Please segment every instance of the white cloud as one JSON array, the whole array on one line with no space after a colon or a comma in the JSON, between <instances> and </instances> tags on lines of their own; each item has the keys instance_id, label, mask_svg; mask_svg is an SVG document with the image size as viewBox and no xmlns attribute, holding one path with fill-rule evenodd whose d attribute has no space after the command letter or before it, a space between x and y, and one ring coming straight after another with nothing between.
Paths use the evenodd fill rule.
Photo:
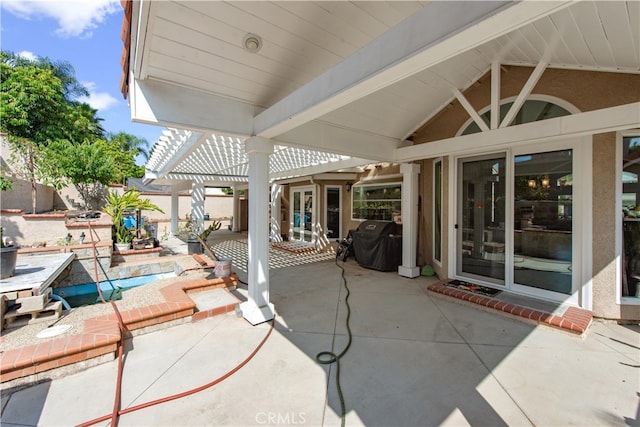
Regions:
<instances>
[{"instance_id":1,"label":"white cloud","mask_svg":"<svg viewBox=\"0 0 640 427\"><path fill-rule=\"evenodd\" d=\"M104 111L110 108L118 103L117 99L107 92L100 92L96 90L96 86L94 82L82 82L83 85L88 89L89 93L89 97L80 97L78 101L86 103L90 105L91 107L100 111Z\"/></svg>"},{"instance_id":2,"label":"white cloud","mask_svg":"<svg viewBox=\"0 0 640 427\"><path fill-rule=\"evenodd\" d=\"M35 61L39 58L33 52L27 51L22 51L17 53L17 56L33 61Z\"/></svg>"},{"instance_id":3,"label":"white cloud","mask_svg":"<svg viewBox=\"0 0 640 427\"><path fill-rule=\"evenodd\" d=\"M111 14L119 12L121 8L118 0L69 0L65 1L47 0L2 0L2 7L12 13L25 19L29 19L42 17L55 19L59 26L55 32L62 37L91 37L92 31Z\"/></svg>"}]
</instances>

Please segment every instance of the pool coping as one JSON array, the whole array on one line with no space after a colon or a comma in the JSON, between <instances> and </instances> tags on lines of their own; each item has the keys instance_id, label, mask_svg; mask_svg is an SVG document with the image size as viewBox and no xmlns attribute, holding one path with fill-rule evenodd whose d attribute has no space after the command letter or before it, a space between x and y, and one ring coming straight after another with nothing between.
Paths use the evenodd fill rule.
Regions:
<instances>
[{"instance_id":1,"label":"pool coping","mask_svg":"<svg viewBox=\"0 0 640 427\"><path fill-rule=\"evenodd\" d=\"M81 333L36 344L8 350L0 354L0 381L3 385L14 380L23 379L32 382L30 377L56 369L110 355L107 360L111 360L115 355L119 341L128 337L132 331L137 331L156 325L189 317L194 321L235 311L236 302L208 310L198 311L195 303L188 294L221 288L229 292L237 287L238 279L234 273L230 277L209 279L197 278L184 280L168 285L160 290L165 302L128 310L120 312L126 331L120 331L117 318L115 313L95 317L86 320Z\"/></svg>"}]
</instances>

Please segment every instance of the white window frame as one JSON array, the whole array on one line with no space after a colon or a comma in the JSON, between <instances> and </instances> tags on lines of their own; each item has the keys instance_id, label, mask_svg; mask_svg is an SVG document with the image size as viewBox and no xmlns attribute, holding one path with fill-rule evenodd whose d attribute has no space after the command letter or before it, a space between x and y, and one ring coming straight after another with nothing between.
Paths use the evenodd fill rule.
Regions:
<instances>
[{"instance_id":1,"label":"white window frame","mask_svg":"<svg viewBox=\"0 0 640 427\"><path fill-rule=\"evenodd\" d=\"M401 189L401 194L403 185L402 181L394 181L390 182L381 182L361 184L354 184L352 187L350 192L351 194L350 208L351 212L351 221L358 221L362 222L368 219L356 218L354 216L354 199L355 189L359 188L368 187L392 186L399 186ZM388 199L391 200L396 200L402 203L402 193L400 199ZM400 207L400 218L402 218L402 213Z\"/></svg>"},{"instance_id":2,"label":"white window frame","mask_svg":"<svg viewBox=\"0 0 640 427\"><path fill-rule=\"evenodd\" d=\"M433 220L432 234L433 238L432 243L432 250L434 255L432 259L435 264L441 267L442 266L443 250L443 239L444 229L443 225L444 221L444 206L445 202L444 197L444 163L442 157L434 159L433 164L433 174L432 178L433 188L433 218L436 218L437 213L435 200L436 190L436 165L440 163L440 220L441 220L439 233L440 237L440 251L440 258L439 260L435 258L436 248L435 235L436 237L436 222Z\"/></svg>"},{"instance_id":3,"label":"white window frame","mask_svg":"<svg viewBox=\"0 0 640 427\"><path fill-rule=\"evenodd\" d=\"M615 215L615 246L616 250L615 255L615 269L616 305L630 305L628 306L640 305L640 298L631 296L625 297L622 296L622 277L623 273L622 256L623 249L622 234L623 220L621 215ZM622 213L622 186L621 188L623 170L622 165L622 150L624 137L635 136L640 136L640 129L634 129L616 133L616 153L615 157L616 167L616 174L615 178L616 186L616 212Z\"/></svg>"}]
</instances>

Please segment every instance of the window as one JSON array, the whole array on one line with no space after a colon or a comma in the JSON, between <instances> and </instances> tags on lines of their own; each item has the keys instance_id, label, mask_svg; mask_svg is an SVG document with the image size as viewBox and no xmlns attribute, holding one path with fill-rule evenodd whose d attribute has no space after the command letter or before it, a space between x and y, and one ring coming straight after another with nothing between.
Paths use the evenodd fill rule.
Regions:
<instances>
[{"instance_id":1,"label":"window","mask_svg":"<svg viewBox=\"0 0 640 427\"><path fill-rule=\"evenodd\" d=\"M401 222L401 213L402 183L386 183L384 184L368 184L354 185L352 188L352 219L357 220L392 220L397 222Z\"/></svg>"},{"instance_id":2,"label":"window","mask_svg":"<svg viewBox=\"0 0 640 427\"><path fill-rule=\"evenodd\" d=\"M622 170L620 187L623 213L622 239L623 253L623 266L621 286L621 294L623 298L631 298L640 299L640 185L638 181L638 175L640 171L640 136L624 136L622 142Z\"/></svg>"},{"instance_id":3,"label":"window","mask_svg":"<svg viewBox=\"0 0 640 427\"><path fill-rule=\"evenodd\" d=\"M547 101L537 100L527 100L516 115L510 125L515 125L527 123L569 115L572 114L564 108L556 104ZM472 134L480 132L479 126L473 122L463 130L462 135ZM514 102L506 102L500 106L500 121L504 118ZM488 124L490 124L491 113L490 109L481 115L482 119Z\"/></svg>"},{"instance_id":4,"label":"window","mask_svg":"<svg viewBox=\"0 0 640 427\"><path fill-rule=\"evenodd\" d=\"M434 220L433 241L433 259L441 263L442 249L442 161L439 160L434 163L434 177L433 181L434 185L434 211L433 216Z\"/></svg>"}]
</instances>

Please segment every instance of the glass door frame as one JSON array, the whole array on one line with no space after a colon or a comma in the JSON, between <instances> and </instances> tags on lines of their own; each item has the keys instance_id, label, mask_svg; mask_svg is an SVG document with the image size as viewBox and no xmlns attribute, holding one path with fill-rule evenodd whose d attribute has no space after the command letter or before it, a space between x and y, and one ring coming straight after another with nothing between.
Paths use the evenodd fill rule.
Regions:
<instances>
[{"instance_id":1,"label":"glass door frame","mask_svg":"<svg viewBox=\"0 0 640 427\"><path fill-rule=\"evenodd\" d=\"M528 146L520 146L509 150L509 160L511 168L511 176L509 180L510 190L510 195L508 199L512 204L509 213L514 215L513 197L514 191L514 160L516 156L566 150L572 150L572 173L573 177L572 190L572 239L571 246L572 250L571 265L572 272L571 283L571 291L569 295L515 283L513 276L514 254L513 240L514 230L513 217L510 222L510 244L509 248L510 264L509 271L510 275L509 288L513 292L551 301L564 302L574 305L579 305L581 294L584 290L583 277L592 277L583 271L585 251L585 245L591 246L591 211L592 207L591 198L591 149L585 150L586 145L573 139ZM585 151L588 151L588 159L585 158ZM592 138L588 138L590 144ZM588 284L590 288L590 278Z\"/></svg>"},{"instance_id":2,"label":"glass door frame","mask_svg":"<svg viewBox=\"0 0 640 427\"><path fill-rule=\"evenodd\" d=\"M290 187L290 219L291 217L290 227L289 240L309 243L315 245L317 241L316 216L317 209L316 190L315 185L310 185L306 186ZM311 192L311 216L310 220L311 224L310 236L310 240L308 241L304 239L305 232L304 227L304 196L306 192ZM303 215L299 216L300 220L299 226L301 230L300 233L300 238L295 238L294 224L295 218L295 193L301 193L301 208L303 211Z\"/></svg>"},{"instance_id":3,"label":"glass door frame","mask_svg":"<svg viewBox=\"0 0 640 427\"><path fill-rule=\"evenodd\" d=\"M509 216L508 205L505 206L505 263L504 280L462 271L463 244L464 234L464 222L462 218L462 198L464 192L462 188L462 164L487 160L498 159L503 159L505 163L505 178L509 183L509 166L508 153L503 151L480 154L456 157L455 162L456 180L454 180L455 190L452 194L455 194L455 202L456 206L453 211L455 238L455 245L452 246L455 252L455 265L454 269L456 278L463 280L472 280L497 289L504 289L508 282L507 273L508 272L506 256L507 225ZM508 185L505 191L508 192ZM505 201L509 201L506 196Z\"/></svg>"},{"instance_id":4,"label":"glass door frame","mask_svg":"<svg viewBox=\"0 0 640 427\"><path fill-rule=\"evenodd\" d=\"M591 278L592 210L592 159L591 136L533 144L519 144L503 150L454 156L450 170L449 191L453 196L449 200L449 223L456 242L449 246L450 276L457 279L470 281L483 285L541 299L581 306L590 309L591 305ZM570 295L513 283L514 249L514 160L516 156L562 150L573 149L573 192L572 239L572 290ZM482 276L458 273L461 254L460 254L462 231L454 228L459 222L460 196L461 162L501 157L503 153L506 157L505 171L506 175L505 222L505 272L504 286L488 280Z\"/></svg>"}]
</instances>

